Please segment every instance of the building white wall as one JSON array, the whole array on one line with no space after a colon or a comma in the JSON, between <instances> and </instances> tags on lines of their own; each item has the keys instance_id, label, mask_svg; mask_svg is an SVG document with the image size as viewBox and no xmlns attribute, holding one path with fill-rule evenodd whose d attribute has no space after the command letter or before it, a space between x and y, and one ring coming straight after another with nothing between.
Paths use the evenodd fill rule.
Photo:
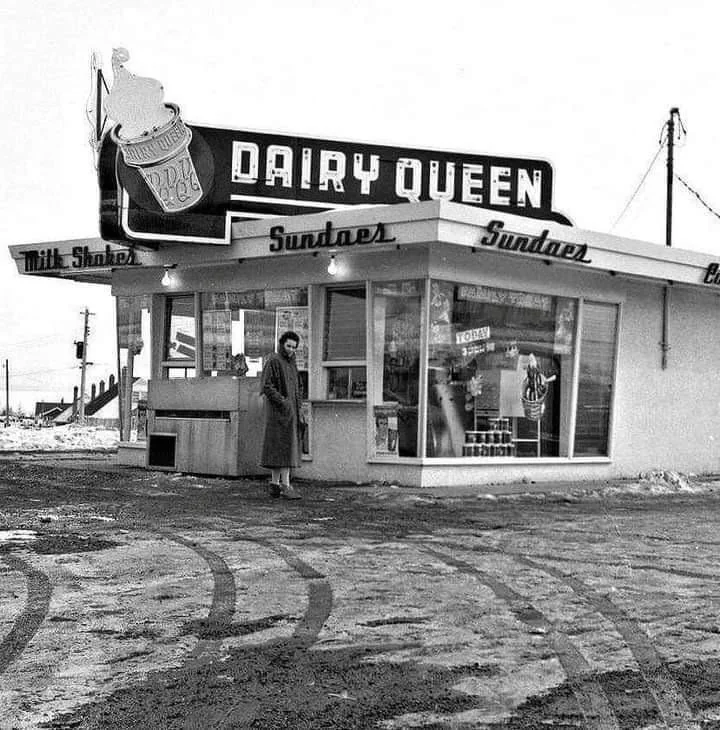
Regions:
<instances>
[{"instance_id":1,"label":"building white wall","mask_svg":"<svg viewBox=\"0 0 720 730\"><path fill-rule=\"evenodd\" d=\"M630 288L624 308L620 344L613 450L613 472L620 475L630 475L653 468L673 469L684 472L711 473L720 471L720 341L715 334L720 322L720 300L715 294L670 287L667 370L661 369L662 286L636 285Z\"/></svg>"},{"instance_id":2,"label":"building white wall","mask_svg":"<svg viewBox=\"0 0 720 730\"><path fill-rule=\"evenodd\" d=\"M356 404L323 404L314 406L312 460L304 462L300 477L353 482L382 481L428 486L507 483L524 480L531 482L606 479L637 476L641 471L658 468L700 473L720 472L720 342L715 336L720 300L713 289L670 287L669 349L667 370L661 369L662 307L662 284L554 262L524 258L483 249L475 251L451 244L426 248L343 253L343 276L332 278L326 272L326 262L310 257L259 260L183 271L180 280L186 291L315 285L368 279L413 278L427 275L452 281L616 303L621 307L618 360L610 458L498 461L470 459L451 459L421 465L419 459L393 464L368 461L367 411ZM141 271L130 281L125 271L115 285L115 293L159 291L157 272ZM313 307L314 368L318 368L322 329L317 301Z\"/></svg>"}]
</instances>

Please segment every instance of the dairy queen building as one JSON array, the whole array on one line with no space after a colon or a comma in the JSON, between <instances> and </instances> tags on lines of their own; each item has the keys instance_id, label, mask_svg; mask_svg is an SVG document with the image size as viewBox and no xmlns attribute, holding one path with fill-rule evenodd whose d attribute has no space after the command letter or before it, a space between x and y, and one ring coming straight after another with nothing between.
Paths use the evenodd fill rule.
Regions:
<instances>
[{"instance_id":1,"label":"dairy queen building","mask_svg":"<svg viewBox=\"0 0 720 730\"><path fill-rule=\"evenodd\" d=\"M258 475L262 406L258 376L280 333L292 329L302 337L297 362L303 387L306 421L301 478L355 482L386 481L420 487L530 481L625 478L656 467L699 473L718 472L720 435L720 342L714 335L720 293L720 261L701 253L579 229L552 207L552 168L547 161L388 146L185 124L176 105L167 103L168 120L141 135L124 135L120 117L99 140L99 238L10 246L20 274L107 284L116 300L121 426L118 462L152 469L227 476Z\"/></svg>"}]
</instances>

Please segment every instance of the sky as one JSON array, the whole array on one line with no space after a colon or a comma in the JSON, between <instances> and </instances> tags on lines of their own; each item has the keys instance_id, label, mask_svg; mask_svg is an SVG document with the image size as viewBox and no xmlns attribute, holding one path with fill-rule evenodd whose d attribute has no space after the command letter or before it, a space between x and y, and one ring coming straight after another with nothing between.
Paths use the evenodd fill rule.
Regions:
<instances>
[{"instance_id":1,"label":"sky","mask_svg":"<svg viewBox=\"0 0 720 730\"><path fill-rule=\"evenodd\" d=\"M82 338L83 309L91 310L88 383L104 380L117 369L114 304L108 287L19 275L7 249L8 245L98 236L98 192L85 108L90 91L90 57L99 52L109 82L113 47L129 49L128 71L162 81L166 101L177 103L186 122L385 144L549 160L554 170L553 209L567 215L578 227L665 245L666 147L661 142L671 107L677 107L686 133L676 135L675 171L698 195L678 181L674 183L673 246L720 255L720 145L717 36L720 8L711 1L627 0L585 1L383 0L236 0L232 2L59 0L53 3L1 0L0 15L0 363L8 361L11 408L25 391L68 400L81 377L72 342ZM0 387L0 406L5 406L4 387Z\"/></svg>"}]
</instances>

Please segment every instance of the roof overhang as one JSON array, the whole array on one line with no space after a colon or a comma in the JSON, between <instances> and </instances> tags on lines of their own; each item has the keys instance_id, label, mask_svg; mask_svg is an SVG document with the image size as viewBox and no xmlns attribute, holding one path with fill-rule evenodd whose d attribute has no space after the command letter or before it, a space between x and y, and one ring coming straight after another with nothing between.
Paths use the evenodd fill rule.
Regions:
<instances>
[{"instance_id":1,"label":"roof overhang","mask_svg":"<svg viewBox=\"0 0 720 730\"><path fill-rule=\"evenodd\" d=\"M110 283L113 271L124 271L123 279L134 270L171 266L185 268L219 266L240 260L264 259L273 260L279 257L325 255L350 251L366 254L402 248L456 246L468 249L481 256L501 256L530 261L542 261L579 270L699 287L720 292L720 262L712 255L584 230L558 223L506 214L445 201L364 207L296 216L233 223L230 246L218 247L160 241L156 250L139 249L106 242L98 238L11 246L10 251L21 274L50 276L97 283Z\"/></svg>"},{"instance_id":2,"label":"roof overhang","mask_svg":"<svg viewBox=\"0 0 720 730\"><path fill-rule=\"evenodd\" d=\"M9 246L10 252L20 274L73 280L88 283L111 284L113 270L120 268L131 268L145 265L146 251L108 242L98 238L76 239Z\"/></svg>"}]
</instances>

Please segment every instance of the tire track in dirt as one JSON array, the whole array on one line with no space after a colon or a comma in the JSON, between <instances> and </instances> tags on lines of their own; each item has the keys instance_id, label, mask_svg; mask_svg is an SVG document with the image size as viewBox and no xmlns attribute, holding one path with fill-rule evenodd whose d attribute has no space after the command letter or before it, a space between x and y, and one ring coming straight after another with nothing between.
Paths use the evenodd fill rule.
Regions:
<instances>
[{"instance_id":1,"label":"tire track in dirt","mask_svg":"<svg viewBox=\"0 0 720 730\"><path fill-rule=\"evenodd\" d=\"M163 536L193 551L206 562L211 572L213 583L213 594L210 608L205 622L208 626L220 633L230 629L235 609L236 599L236 587L234 577L227 563L216 553L204 547L197 542L168 531L161 531ZM216 657L222 642L218 639L200 639L186 659L186 664L201 664Z\"/></svg>"},{"instance_id":2,"label":"tire track in dirt","mask_svg":"<svg viewBox=\"0 0 720 730\"><path fill-rule=\"evenodd\" d=\"M423 547L424 551L464 573L475 577L491 589L496 596L505 602L517 619L535 631L542 631L564 670L570 687L576 699L580 713L583 717L585 727L589 730L617 730L619 725L613 709L602 687L595 679L595 673L581 653L563 632L557 630L553 623L548 619L522 596L509 586L473 565L465 561L428 547Z\"/></svg>"},{"instance_id":3,"label":"tire track in dirt","mask_svg":"<svg viewBox=\"0 0 720 730\"><path fill-rule=\"evenodd\" d=\"M33 567L28 563L13 555L7 554L1 557L11 570L20 572L24 575L27 587L27 597L23 612L18 616L10 630L0 644L0 674L4 673L11 664L20 656L39 629L48 614L52 589L48 576Z\"/></svg>"},{"instance_id":4,"label":"tire track in dirt","mask_svg":"<svg viewBox=\"0 0 720 730\"><path fill-rule=\"evenodd\" d=\"M323 625L331 613L333 600L332 589L326 577L285 547L269 540L238 535L237 539L262 546L278 555L305 580L310 581L308 587L308 604L305 613L297 624L291 637L274 645L264 656L255 668L256 672L262 672L284 655L292 654L292 663L306 665L309 672L309 662L304 652L316 642ZM222 716L213 720L206 718L206 727L210 730L221 730L225 728L251 728L263 706L262 696L249 700L240 700L225 711ZM268 694L277 690L269 687L266 691Z\"/></svg>"},{"instance_id":5,"label":"tire track in dirt","mask_svg":"<svg viewBox=\"0 0 720 730\"><path fill-rule=\"evenodd\" d=\"M573 554L572 561L577 564L600 565L610 568L626 567L632 570L646 570L664 573L669 575L704 580L717 580L717 576L708 572L701 572L678 568L665 567L651 564L641 563L632 564L628 561L621 562L608 560L582 560ZM535 559L541 558L556 562L560 562L566 559L557 554L541 553L533 553Z\"/></svg>"},{"instance_id":6,"label":"tire track in dirt","mask_svg":"<svg viewBox=\"0 0 720 730\"><path fill-rule=\"evenodd\" d=\"M256 542L275 552L305 580L311 581L308 586L308 606L306 612L296 626L291 641L296 648L308 648L315 643L324 624L330 615L332 608L332 589L325 576L283 546L274 544L266 540L257 540Z\"/></svg>"},{"instance_id":7,"label":"tire track in dirt","mask_svg":"<svg viewBox=\"0 0 720 730\"><path fill-rule=\"evenodd\" d=\"M578 595L582 597L599 613L611 622L622 637L637 663L641 674L665 723L672 727L680 727L687 728L698 727L694 722L694 715L680 687L671 675L665 663L647 634L637 622L608 598L577 578L552 566L539 563L525 556L508 553L503 553L528 566L546 573L565 583Z\"/></svg>"},{"instance_id":8,"label":"tire track in dirt","mask_svg":"<svg viewBox=\"0 0 720 730\"><path fill-rule=\"evenodd\" d=\"M546 563L541 563L522 554L484 546L469 547L465 545L446 543L442 543L446 546L479 553L503 555L529 567L552 576L565 584L590 604L596 612L605 617L615 628L622 638L637 663L640 674L664 722L671 727L680 727L690 730L699 727L695 721L693 713L679 685L673 678L657 650L642 627L623 610L608 598L577 578Z\"/></svg>"}]
</instances>

